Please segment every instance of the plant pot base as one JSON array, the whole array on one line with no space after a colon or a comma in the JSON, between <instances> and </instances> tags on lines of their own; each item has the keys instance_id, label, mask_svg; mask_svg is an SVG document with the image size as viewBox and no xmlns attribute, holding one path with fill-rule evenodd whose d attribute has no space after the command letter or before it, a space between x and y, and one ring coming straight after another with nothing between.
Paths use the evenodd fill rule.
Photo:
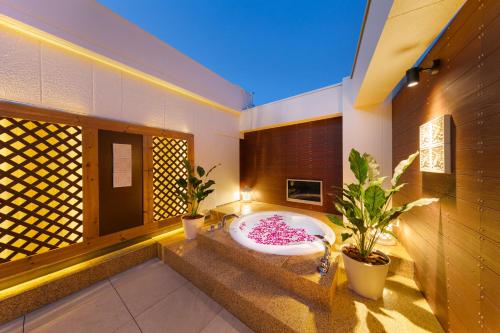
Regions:
<instances>
[{"instance_id":1,"label":"plant pot base","mask_svg":"<svg viewBox=\"0 0 500 333\"><path fill-rule=\"evenodd\" d=\"M382 296L389 267L390 261L389 257L387 264L381 265L373 265L357 261L346 255L342 249L342 255L348 281L348 288L361 296L371 299L376 300ZM378 252L385 256L382 252Z\"/></svg>"},{"instance_id":2,"label":"plant pot base","mask_svg":"<svg viewBox=\"0 0 500 333\"><path fill-rule=\"evenodd\" d=\"M191 239L189 240L195 239L199 230L203 227L205 218L206 217L202 216L201 217L193 219L183 218L182 219L183 228L186 239Z\"/></svg>"}]
</instances>

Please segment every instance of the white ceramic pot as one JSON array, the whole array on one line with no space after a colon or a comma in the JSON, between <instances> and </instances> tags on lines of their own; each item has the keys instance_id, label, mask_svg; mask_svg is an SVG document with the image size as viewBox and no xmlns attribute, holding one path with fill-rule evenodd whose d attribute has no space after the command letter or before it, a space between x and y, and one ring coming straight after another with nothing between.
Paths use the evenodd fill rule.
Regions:
<instances>
[{"instance_id":1,"label":"white ceramic pot","mask_svg":"<svg viewBox=\"0 0 500 333\"><path fill-rule=\"evenodd\" d=\"M386 256L389 261L386 265L373 265L357 261L344 254L342 247L342 255L348 280L349 288L358 294L367 298L375 300L381 297L383 292L390 262L390 258ZM379 251L378 252L385 256L386 255Z\"/></svg>"},{"instance_id":2,"label":"white ceramic pot","mask_svg":"<svg viewBox=\"0 0 500 333\"><path fill-rule=\"evenodd\" d=\"M199 230L203 227L205 219L204 215L202 217L194 219L182 218L182 221L184 233L186 238L189 239L195 239Z\"/></svg>"}]
</instances>

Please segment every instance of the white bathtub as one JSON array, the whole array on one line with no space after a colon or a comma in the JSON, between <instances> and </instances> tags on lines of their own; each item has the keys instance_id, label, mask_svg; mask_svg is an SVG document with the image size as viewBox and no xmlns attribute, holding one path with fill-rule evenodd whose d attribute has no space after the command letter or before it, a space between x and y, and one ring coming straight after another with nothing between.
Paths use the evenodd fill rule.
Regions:
<instances>
[{"instance_id":1,"label":"white bathtub","mask_svg":"<svg viewBox=\"0 0 500 333\"><path fill-rule=\"evenodd\" d=\"M332 244L335 242L335 235L331 228L319 220L308 216L292 212L276 211L268 211L250 214L239 218L231 223L229 231L232 238L241 245L256 251L266 253L280 255L305 255L324 251L324 247L323 242L313 235L321 235Z\"/></svg>"}]
</instances>

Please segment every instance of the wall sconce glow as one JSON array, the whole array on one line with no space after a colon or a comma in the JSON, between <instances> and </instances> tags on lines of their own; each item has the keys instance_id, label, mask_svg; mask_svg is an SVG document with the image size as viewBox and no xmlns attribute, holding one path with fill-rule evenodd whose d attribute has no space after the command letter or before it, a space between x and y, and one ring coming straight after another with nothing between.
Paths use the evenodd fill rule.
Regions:
<instances>
[{"instance_id":1,"label":"wall sconce glow","mask_svg":"<svg viewBox=\"0 0 500 333\"><path fill-rule=\"evenodd\" d=\"M243 202L247 202L247 203L252 201L252 193L251 188L247 187L245 187L241 192L241 201Z\"/></svg>"},{"instance_id":2,"label":"wall sconce glow","mask_svg":"<svg viewBox=\"0 0 500 333\"><path fill-rule=\"evenodd\" d=\"M420 126L420 169L422 172L443 173L451 173L451 137L450 133L451 119L451 115L444 115L434 119Z\"/></svg>"}]
</instances>

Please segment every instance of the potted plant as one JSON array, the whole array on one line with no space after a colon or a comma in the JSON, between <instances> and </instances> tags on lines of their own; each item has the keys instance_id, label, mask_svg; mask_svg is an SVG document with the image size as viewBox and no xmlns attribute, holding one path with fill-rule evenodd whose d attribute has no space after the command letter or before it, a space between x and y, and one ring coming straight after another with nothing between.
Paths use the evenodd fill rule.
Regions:
<instances>
[{"instance_id":1,"label":"potted plant","mask_svg":"<svg viewBox=\"0 0 500 333\"><path fill-rule=\"evenodd\" d=\"M389 223L396 219L403 213L415 207L428 205L439 200L435 198L423 198L403 205L399 207L390 207L391 197L403 188L405 184L399 184L400 177L412 163L418 155L418 151L399 163L394 170L390 188L384 190L382 183L386 177L380 177L379 166L373 157L366 153L362 155L353 148L349 156L350 167L357 181L350 184L345 184L342 188L342 196L337 199L335 206L343 215L347 221L334 215L327 216L333 223L349 230L341 234L342 241L353 238L353 244L344 245L341 250L348 280L349 287L362 296L372 299L378 299L382 294L390 262L389 257L380 251L374 249L375 244L381 234L389 234L396 237L388 228Z\"/></svg>"},{"instance_id":2,"label":"potted plant","mask_svg":"<svg viewBox=\"0 0 500 333\"><path fill-rule=\"evenodd\" d=\"M176 181L178 186L177 191L178 196L187 206L189 212L182 217L182 222L185 235L187 239L195 239L199 228L200 230L204 224L205 216L199 213L200 203L208 197L214 190L211 186L215 185L215 181L207 179L210 174L218 165L214 165L207 173L204 168L200 166L196 166L196 170L186 158L184 165L187 171L187 177L180 178Z\"/></svg>"}]
</instances>

